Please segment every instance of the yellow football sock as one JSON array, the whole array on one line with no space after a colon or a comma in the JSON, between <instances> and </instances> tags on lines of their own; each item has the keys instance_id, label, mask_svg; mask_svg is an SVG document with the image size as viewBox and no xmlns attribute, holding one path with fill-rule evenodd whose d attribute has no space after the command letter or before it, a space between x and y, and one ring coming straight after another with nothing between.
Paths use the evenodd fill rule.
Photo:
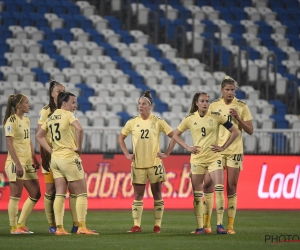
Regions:
<instances>
[{"instance_id":1,"label":"yellow football sock","mask_svg":"<svg viewBox=\"0 0 300 250\"><path fill-rule=\"evenodd\" d=\"M63 228L63 220L65 207L65 203L66 195L64 194L56 194L55 197L54 204L53 208L54 207L55 220L56 222L57 228Z\"/></svg>"},{"instance_id":2,"label":"yellow football sock","mask_svg":"<svg viewBox=\"0 0 300 250\"><path fill-rule=\"evenodd\" d=\"M76 205L77 195L75 194L70 194L69 199L69 204L70 210L72 217L74 227L75 226L79 226L79 225L76 209Z\"/></svg>"},{"instance_id":3,"label":"yellow football sock","mask_svg":"<svg viewBox=\"0 0 300 250\"><path fill-rule=\"evenodd\" d=\"M204 193L204 200L203 204L204 214L204 227L209 228L211 227L211 218L213 206L214 193Z\"/></svg>"},{"instance_id":4,"label":"yellow football sock","mask_svg":"<svg viewBox=\"0 0 300 250\"><path fill-rule=\"evenodd\" d=\"M201 191L194 191L194 203L193 201L194 209L194 213L196 217L197 224L197 228L203 228L203 204L202 200L203 192Z\"/></svg>"},{"instance_id":5,"label":"yellow football sock","mask_svg":"<svg viewBox=\"0 0 300 250\"><path fill-rule=\"evenodd\" d=\"M156 225L160 227L161 227L162 217L163 219L164 207L164 201L162 200L155 200L154 203L154 209L155 225Z\"/></svg>"},{"instance_id":6,"label":"yellow football sock","mask_svg":"<svg viewBox=\"0 0 300 250\"><path fill-rule=\"evenodd\" d=\"M132 216L134 221L134 225L140 227L141 225L141 221L143 209L143 201L134 200L134 202L132 204Z\"/></svg>"},{"instance_id":7,"label":"yellow football sock","mask_svg":"<svg viewBox=\"0 0 300 250\"><path fill-rule=\"evenodd\" d=\"M20 199L20 198L10 196L10 198L8 206L8 213L11 229L11 230L15 230L17 228L18 210L18 206Z\"/></svg>"},{"instance_id":8,"label":"yellow football sock","mask_svg":"<svg viewBox=\"0 0 300 250\"><path fill-rule=\"evenodd\" d=\"M216 202L217 220L217 225L223 224L224 206L224 185L220 184L216 184L218 185L215 185L216 198Z\"/></svg>"},{"instance_id":9,"label":"yellow football sock","mask_svg":"<svg viewBox=\"0 0 300 250\"><path fill-rule=\"evenodd\" d=\"M50 194L45 193L44 198L44 207L47 220L50 226L54 226L56 225L55 220L53 205L54 204L55 194L54 196L48 195Z\"/></svg>"},{"instance_id":10,"label":"yellow football sock","mask_svg":"<svg viewBox=\"0 0 300 250\"><path fill-rule=\"evenodd\" d=\"M232 194L234 195L229 195L227 196L228 200L228 228L233 228L235 216L236 214L237 201L237 197L236 194Z\"/></svg>"},{"instance_id":11,"label":"yellow football sock","mask_svg":"<svg viewBox=\"0 0 300 250\"><path fill-rule=\"evenodd\" d=\"M32 211L34 207L38 200L39 199L31 198L33 197L28 197L23 206L22 209L18 222L18 225L25 225L28 217Z\"/></svg>"},{"instance_id":12,"label":"yellow football sock","mask_svg":"<svg viewBox=\"0 0 300 250\"><path fill-rule=\"evenodd\" d=\"M76 206L76 210L79 223L79 227L85 227L85 224L88 204L87 199L87 193L83 193L78 195L77 194Z\"/></svg>"}]
</instances>

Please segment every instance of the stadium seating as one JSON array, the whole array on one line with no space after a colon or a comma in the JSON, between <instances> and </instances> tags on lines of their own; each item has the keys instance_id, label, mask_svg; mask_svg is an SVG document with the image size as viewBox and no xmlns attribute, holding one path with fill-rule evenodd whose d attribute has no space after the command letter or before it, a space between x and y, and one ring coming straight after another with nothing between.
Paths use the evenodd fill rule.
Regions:
<instances>
[{"instance_id":1,"label":"stadium seating","mask_svg":"<svg viewBox=\"0 0 300 250\"><path fill-rule=\"evenodd\" d=\"M163 5L158 1L141 0L139 4L131 3L133 17L139 7L138 24L150 26L149 19L141 14L156 11L159 15L159 29L162 34L167 22L169 27L165 43L151 44L152 38L145 30L126 30L119 19L111 15L99 16L94 5L86 1L73 2L65 0L19 2L3 0L0 15L0 74L1 86L0 95L4 96L21 91L31 97L33 112L37 112L41 105L34 97L47 96L47 82L52 78L64 83L67 89L78 95L78 102L83 123L89 126L123 126L136 110L137 99L146 88L152 91L155 102L154 111L167 119L174 128L179 124L178 114L187 113L193 94L198 91L206 91L212 100L220 95L220 82L227 73L231 62L232 55L237 55L240 45L242 53L246 52L245 42L249 42L249 85L243 84L236 92L237 97L244 100L248 104L254 118L253 123L260 129L290 129L299 127L299 123L295 116L289 116L289 106L276 99L270 101L264 100L264 87L258 83L266 80L266 57L273 52L278 58L278 72L276 86L273 74L269 76L271 86L275 88L275 97L284 97L290 87L290 82L299 66L299 25L292 21L299 13L299 2L293 0L294 10L280 1L231 1L231 5L221 1L182 1L170 1L168 6ZM174 48L176 29L184 25L188 42L191 42L192 12L195 18L194 37L198 52L202 53L206 39L212 39L215 44L213 48L216 58L220 58L221 68L212 72L201 58L181 58L179 49ZM266 135L264 140L247 138L246 151L250 153L259 148L271 152L276 149L268 146L269 141L275 139ZM291 143L291 137L281 137L280 142ZM99 112L94 120L88 112ZM106 145L110 149L117 149L116 145ZM244 57L242 66L245 71L246 65ZM167 116L168 111L178 117ZM95 143L91 143L89 147L96 149ZM222 47L217 46L221 37ZM116 137L113 132L109 138ZM273 70L273 61L269 69ZM168 15L164 15L168 7Z\"/></svg>"}]
</instances>

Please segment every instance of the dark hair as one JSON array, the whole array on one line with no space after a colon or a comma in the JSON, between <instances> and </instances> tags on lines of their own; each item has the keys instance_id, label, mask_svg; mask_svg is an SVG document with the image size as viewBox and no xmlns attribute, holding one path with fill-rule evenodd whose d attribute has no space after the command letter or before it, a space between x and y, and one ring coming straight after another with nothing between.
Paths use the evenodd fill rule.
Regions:
<instances>
[{"instance_id":1,"label":"dark hair","mask_svg":"<svg viewBox=\"0 0 300 250\"><path fill-rule=\"evenodd\" d=\"M60 109L62 105L63 102L68 102L70 97L70 96L74 96L75 98L75 95L69 92L61 92L58 94L57 101L57 108Z\"/></svg>"},{"instance_id":2,"label":"dark hair","mask_svg":"<svg viewBox=\"0 0 300 250\"><path fill-rule=\"evenodd\" d=\"M152 105L153 103L153 98L152 98L150 90L146 90L139 99L142 98L143 98L147 99L150 103L148 104Z\"/></svg>"},{"instance_id":3,"label":"dark hair","mask_svg":"<svg viewBox=\"0 0 300 250\"><path fill-rule=\"evenodd\" d=\"M13 94L8 97L8 98L6 110L5 115L3 122L3 126L4 126L7 120L11 115L15 114L16 110L16 106L21 102L24 96L23 94Z\"/></svg>"},{"instance_id":4,"label":"dark hair","mask_svg":"<svg viewBox=\"0 0 300 250\"><path fill-rule=\"evenodd\" d=\"M52 95L53 90L55 86L59 85L63 85L63 84L57 81L53 80L51 80L49 86L49 93L48 91L49 97L49 101L50 113L52 114L56 109L57 108L55 102L54 97Z\"/></svg>"},{"instance_id":5,"label":"dark hair","mask_svg":"<svg viewBox=\"0 0 300 250\"><path fill-rule=\"evenodd\" d=\"M209 98L209 95L205 92L198 92L194 94L191 106L189 113L191 114L198 110L198 105L197 107L196 103L201 95L207 95Z\"/></svg>"},{"instance_id":6,"label":"dark hair","mask_svg":"<svg viewBox=\"0 0 300 250\"><path fill-rule=\"evenodd\" d=\"M221 89L225 87L227 85L235 85L236 89L238 87L237 84L237 82L232 78L228 76L225 76L222 81L221 84Z\"/></svg>"}]
</instances>

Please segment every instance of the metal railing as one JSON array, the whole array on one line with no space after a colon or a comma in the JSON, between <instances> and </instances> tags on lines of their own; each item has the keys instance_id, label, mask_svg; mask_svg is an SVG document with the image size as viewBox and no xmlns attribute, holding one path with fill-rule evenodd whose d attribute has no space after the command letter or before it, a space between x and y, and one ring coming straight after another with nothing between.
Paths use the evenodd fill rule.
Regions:
<instances>
[{"instance_id":1,"label":"metal railing","mask_svg":"<svg viewBox=\"0 0 300 250\"><path fill-rule=\"evenodd\" d=\"M244 150L245 154L263 154L286 155L300 155L300 130L284 129L272 129L268 130L264 129L256 129L253 135L249 135L243 132ZM83 144L83 153L122 153L117 141L119 135L122 127L116 127L112 128L104 127L84 127L84 132L85 134ZM2 126L0 129L0 152L7 152L4 132ZM169 144L170 138L161 133L160 150L165 151ZM34 148L38 153L38 145L36 139L35 141L36 128L31 128L30 136L31 136ZM188 131L182 134L182 138L189 144L192 146L193 142L190 132ZM187 151L177 144L171 154L188 154ZM131 135L129 135L125 140L128 150L132 152Z\"/></svg>"}]
</instances>

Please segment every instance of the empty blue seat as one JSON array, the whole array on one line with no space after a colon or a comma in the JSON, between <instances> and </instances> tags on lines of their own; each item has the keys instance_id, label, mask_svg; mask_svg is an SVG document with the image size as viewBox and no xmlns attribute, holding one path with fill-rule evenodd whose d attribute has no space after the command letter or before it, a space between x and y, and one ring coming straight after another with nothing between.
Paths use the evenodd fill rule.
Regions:
<instances>
[{"instance_id":1,"label":"empty blue seat","mask_svg":"<svg viewBox=\"0 0 300 250\"><path fill-rule=\"evenodd\" d=\"M35 22L34 24L34 20L33 20L29 17L21 17L23 18L19 18L19 25L23 27L30 26L34 26Z\"/></svg>"},{"instance_id":2,"label":"empty blue seat","mask_svg":"<svg viewBox=\"0 0 300 250\"><path fill-rule=\"evenodd\" d=\"M51 12L57 14L57 15L66 13L67 12L67 8L63 5L58 2L50 2L52 3L48 4L51 8Z\"/></svg>"},{"instance_id":3,"label":"empty blue seat","mask_svg":"<svg viewBox=\"0 0 300 250\"><path fill-rule=\"evenodd\" d=\"M50 74L46 72L42 71L44 70L40 68L31 68L31 71L35 73L37 78L36 81L42 82L43 84L47 83L50 79Z\"/></svg>"},{"instance_id":4,"label":"empty blue seat","mask_svg":"<svg viewBox=\"0 0 300 250\"><path fill-rule=\"evenodd\" d=\"M128 44L133 43L135 42L135 38L127 31L123 30L117 30L116 33L120 35L121 39L122 42L127 44L130 45Z\"/></svg>"},{"instance_id":5,"label":"empty blue seat","mask_svg":"<svg viewBox=\"0 0 300 250\"><path fill-rule=\"evenodd\" d=\"M65 68L67 68L71 67L71 64L69 60L68 60L63 56L56 54L49 54L50 57L56 60L57 67L61 70Z\"/></svg>"},{"instance_id":6,"label":"empty blue seat","mask_svg":"<svg viewBox=\"0 0 300 250\"><path fill-rule=\"evenodd\" d=\"M143 86L144 85L145 87L144 78L140 75L136 72L137 71L130 69L132 70L123 70L124 73L129 75L130 78L132 83L137 87L139 85Z\"/></svg>"},{"instance_id":7,"label":"empty blue seat","mask_svg":"<svg viewBox=\"0 0 300 250\"><path fill-rule=\"evenodd\" d=\"M0 16L2 21L3 26L7 26L6 27L13 25L17 25L18 24L18 20L14 17L13 13L7 12L2 12L1 14L0 12Z\"/></svg>"},{"instance_id":8,"label":"empty blue seat","mask_svg":"<svg viewBox=\"0 0 300 250\"><path fill-rule=\"evenodd\" d=\"M34 6L32 4L28 3L19 3L20 9L20 11L26 13L30 13L34 11Z\"/></svg>"},{"instance_id":9,"label":"empty blue seat","mask_svg":"<svg viewBox=\"0 0 300 250\"><path fill-rule=\"evenodd\" d=\"M81 89L81 96L87 97L95 95L94 94L95 90L87 85L83 83L78 83L80 84L76 84L75 86Z\"/></svg>"},{"instance_id":10,"label":"empty blue seat","mask_svg":"<svg viewBox=\"0 0 300 250\"><path fill-rule=\"evenodd\" d=\"M245 92L239 89L238 88L235 92L236 98L241 99L245 99L246 95Z\"/></svg>"},{"instance_id":11,"label":"empty blue seat","mask_svg":"<svg viewBox=\"0 0 300 250\"><path fill-rule=\"evenodd\" d=\"M287 114L287 105L283 104L280 100L270 100L269 102L275 107L275 111L276 115L278 115L285 116L283 115Z\"/></svg>"},{"instance_id":12,"label":"empty blue seat","mask_svg":"<svg viewBox=\"0 0 300 250\"><path fill-rule=\"evenodd\" d=\"M122 28L122 24L120 20L113 16L106 16L104 17L109 23L109 25L111 29L116 31L117 30L121 30Z\"/></svg>"},{"instance_id":13,"label":"empty blue seat","mask_svg":"<svg viewBox=\"0 0 300 250\"><path fill-rule=\"evenodd\" d=\"M80 14L80 7L75 4L71 2L65 2L63 3L66 8L67 13L72 15L76 15Z\"/></svg>"},{"instance_id":14,"label":"empty blue seat","mask_svg":"<svg viewBox=\"0 0 300 250\"><path fill-rule=\"evenodd\" d=\"M155 104L161 102L161 100L156 97L156 91L152 89L147 85L143 84L138 84L134 86L137 86L135 87L141 89L143 93L144 92L147 90L149 90L151 94L152 98L153 96L153 101Z\"/></svg>"},{"instance_id":15,"label":"empty blue seat","mask_svg":"<svg viewBox=\"0 0 300 250\"><path fill-rule=\"evenodd\" d=\"M289 128L289 123L284 117L284 115L280 115L274 114L276 115L271 115L270 118L274 119L275 123L275 128L281 129L285 129Z\"/></svg>"},{"instance_id":16,"label":"empty blue seat","mask_svg":"<svg viewBox=\"0 0 300 250\"><path fill-rule=\"evenodd\" d=\"M64 28L58 28L60 29L55 29L55 31L54 32L59 35L59 40L63 40L67 42L68 43L74 39L74 37L73 33L71 33L68 29Z\"/></svg>"},{"instance_id":17,"label":"empty blue seat","mask_svg":"<svg viewBox=\"0 0 300 250\"><path fill-rule=\"evenodd\" d=\"M195 5L196 5L200 7L204 6L208 6L211 5L211 1L209 0L195 0Z\"/></svg>"},{"instance_id":18,"label":"empty blue seat","mask_svg":"<svg viewBox=\"0 0 300 250\"><path fill-rule=\"evenodd\" d=\"M158 58L157 61L161 62L163 66L164 70L168 72L168 71L172 71L176 70L176 64L172 63L169 59L165 58Z\"/></svg>"},{"instance_id":19,"label":"empty blue seat","mask_svg":"<svg viewBox=\"0 0 300 250\"><path fill-rule=\"evenodd\" d=\"M7 59L5 57L1 56L0 57L0 66L7 66Z\"/></svg>"},{"instance_id":20,"label":"empty blue seat","mask_svg":"<svg viewBox=\"0 0 300 250\"><path fill-rule=\"evenodd\" d=\"M118 63L119 69L124 70L122 71L127 70L132 70L132 64L125 59L124 57L118 56L113 56L112 59Z\"/></svg>"},{"instance_id":21,"label":"empty blue seat","mask_svg":"<svg viewBox=\"0 0 300 250\"><path fill-rule=\"evenodd\" d=\"M188 80L187 78L182 75L179 71L173 70L169 70L167 71L169 75L173 76L176 84L177 85L181 86L181 87L187 84Z\"/></svg>"},{"instance_id":22,"label":"empty blue seat","mask_svg":"<svg viewBox=\"0 0 300 250\"><path fill-rule=\"evenodd\" d=\"M91 110L92 110L92 104L89 102L87 97L85 96L81 96L77 97L77 99L78 105L80 110L85 113L86 111Z\"/></svg>"},{"instance_id":23,"label":"empty blue seat","mask_svg":"<svg viewBox=\"0 0 300 250\"><path fill-rule=\"evenodd\" d=\"M101 43L102 45L104 41L105 43L105 37L101 34L97 32L97 33L92 34L91 37L91 41L95 42L96 44L97 42L97 45L101 46Z\"/></svg>"},{"instance_id":24,"label":"empty blue seat","mask_svg":"<svg viewBox=\"0 0 300 250\"><path fill-rule=\"evenodd\" d=\"M160 113L167 112L168 110L168 104L167 104L163 102L158 102L160 103L155 103L155 111Z\"/></svg>"},{"instance_id":25,"label":"empty blue seat","mask_svg":"<svg viewBox=\"0 0 300 250\"><path fill-rule=\"evenodd\" d=\"M20 8L18 4L15 2L6 2L5 5L6 12L19 12Z\"/></svg>"},{"instance_id":26,"label":"empty blue seat","mask_svg":"<svg viewBox=\"0 0 300 250\"><path fill-rule=\"evenodd\" d=\"M44 14L47 13L51 13L51 9L50 6L46 5L48 4L43 3L43 1L39 1L39 2L36 1L31 4L34 6L35 12Z\"/></svg>"},{"instance_id":27,"label":"empty blue seat","mask_svg":"<svg viewBox=\"0 0 300 250\"><path fill-rule=\"evenodd\" d=\"M9 52L10 48L8 44L7 45L5 41L1 39L0 42L0 54L2 54L2 55L7 52Z\"/></svg>"},{"instance_id":28,"label":"empty blue seat","mask_svg":"<svg viewBox=\"0 0 300 250\"><path fill-rule=\"evenodd\" d=\"M273 144L274 148L274 153L283 153L287 152L287 146L288 148L287 142L287 138L284 134L280 133L272 133Z\"/></svg>"},{"instance_id":29,"label":"empty blue seat","mask_svg":"<svg viewBox=\"0 0 300 250\"><path fill-rule=\"evenodd\" d=\"M4 41L9 38L12 38L13 36L12 32L7 28L9 27L1 26L0 27L0 38Z\"/></svg>"},{"instance_id":30,"label":"empty blue seat","mask_svg":"<svg viewBox=\"0 0 300 250\"><path fill-rule=\"evenodd\" d=\"M118 51L119 50L108 43L104 42L100 43L98 43L98 45L104 48L106 55L111 56L109 57L117 56L119 55Z\"/></svg>"},{"instance_id":31,"label":"empty blue seat","mask_svg":"<svg viewBox=\"0 0 300 250\"><path fill-rule=\"evenodd\" d=\"M242 34L245 33L245 26L240 23L240 20L229 20L226 22L232 25L232 27L231 32L234 33L238 33Z\"/></svg>"},{"instance_id":32,"label":"empty blue seat","mask_svg":"<svg viewBox=\"0 0 300 250\"><path fill-rule=\"evenodd\" d=\"M144 47L148 49L150 56L156 58L154 59L160 58L164 55L163 54L161 50L154 45L152 44L145 44Z\"/></svg>"},{"instance_id":33,"label":"empty blue seat","mask_svg":"<svg viewBox=\"0 0 300 250\"><path fill-rule=\"evenodd\" d=\"M117 112L117 115L121 117L121 126L124 126L128 120L129 120L133 117L126 112Z\"/></svg>"}]
</instances>

